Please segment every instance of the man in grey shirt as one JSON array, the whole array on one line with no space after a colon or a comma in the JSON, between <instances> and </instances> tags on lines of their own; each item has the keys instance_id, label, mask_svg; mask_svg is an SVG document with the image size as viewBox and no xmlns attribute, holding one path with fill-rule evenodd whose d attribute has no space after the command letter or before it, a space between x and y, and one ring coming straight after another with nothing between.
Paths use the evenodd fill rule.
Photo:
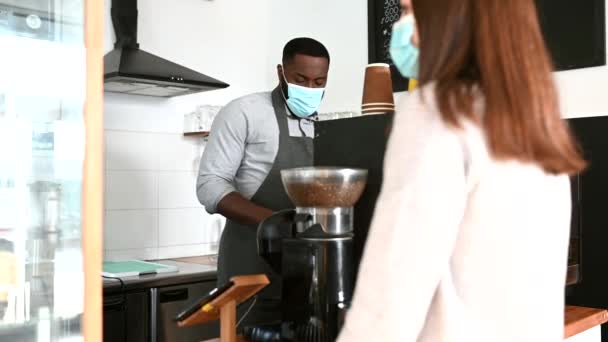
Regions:
<instances>
[{"instance_id":1,"label":"man in grey shirt","mask_svg":"<svg viewBox=\"0 0 608 342\"><path fill-rule=\"evenodd\" d=\"M309 38L296 38L286 44L283 51L282 64L277 66L278 85L272 92L258 93L242 97L231 102L222 109L213 123L208 143L202 156L197 184L197 196L209 213L220 213L228 219L220 243L218 265L218 284L225 284L232 276L264 273L270 277L271 284L258 295L258 300L243 325L269 323L279 319L280 279L266 263L258 256L256 234L258 224L275 212L293 207L283 187L279 170L313 165L314 117L324 95L330 60L328 50L319 42Z\"/></svg>"}]
</instances>

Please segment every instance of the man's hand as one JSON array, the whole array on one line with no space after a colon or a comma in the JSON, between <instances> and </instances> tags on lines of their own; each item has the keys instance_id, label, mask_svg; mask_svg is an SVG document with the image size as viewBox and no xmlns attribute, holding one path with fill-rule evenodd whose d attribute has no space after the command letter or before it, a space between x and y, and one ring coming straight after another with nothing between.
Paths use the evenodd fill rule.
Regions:
<instances>
[{"instance_id":1,"label":"man's hand","mask_svg":"<svg viewBox=\"0 0 608 342\"><path fill-rule=\"evenodd\" d=\"M219 213L229 219L245 225L252 225L257 227L262 221L273 214L272 210L259 206L247 199L237 192L232 192L225 196L218 204L217 208Z\"/></svg>"}]
</instances>

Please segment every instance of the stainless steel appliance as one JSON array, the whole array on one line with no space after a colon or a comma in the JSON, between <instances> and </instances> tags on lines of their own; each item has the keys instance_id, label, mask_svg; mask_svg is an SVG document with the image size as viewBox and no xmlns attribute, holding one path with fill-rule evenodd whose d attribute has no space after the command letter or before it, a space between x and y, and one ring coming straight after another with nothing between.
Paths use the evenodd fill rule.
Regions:
<instances>
[{"instance_id":1,"label":"stainless steel appliance","mask_svg":"<svg viewBox=\"0 0 608 342\"><path fill-rule=\"evenodd\" d=\"M166 287L150 289L150 310L151 316L150 323L150 341L160 342L183 341L204 341L219 336L219 324L215 323L181 328L175 323L174 318L184 307L188 302L201 297L207 293L215 287L216 281L202 283L184 284Z\"/></svg>"},{"instance_id":2,"label":"stainless steel appliance","mask_svg":"<svg viewBox=\"0 0 608 342\"><path fill-rule=\"evenodd\" d=\"M355 269L353 234L353 207L362 194L366 184L367 170L329 167L319 168L312 167L286 170L282 171L283 184L296 209L283 211L272 216L260 224L258 231L258 249L261 256L282 276L282 316L281 339L289 341L333 341L337 336L342 325L345 313L350 304L354 287Z\"/></svg>"}]
</instances>

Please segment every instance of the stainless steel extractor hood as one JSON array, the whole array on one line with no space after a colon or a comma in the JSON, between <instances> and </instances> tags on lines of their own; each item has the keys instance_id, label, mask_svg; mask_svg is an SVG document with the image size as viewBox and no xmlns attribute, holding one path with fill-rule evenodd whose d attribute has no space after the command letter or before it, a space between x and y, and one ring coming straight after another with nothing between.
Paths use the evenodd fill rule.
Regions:
<instances>
[{"instance_id":1,"label":"stainless steel extractor hood","mask_svg":"<svg viewBox=\"0 0 608 342\"><path fill-rule=\"evenodd\" d=\"M223 82L157 56L140 49L137 40L137 0L112 0L111 16L117 39L114 50L104 56L104 91L162 97L171 97L224 88L230 86Z\"/></svg>"}]
</instances>

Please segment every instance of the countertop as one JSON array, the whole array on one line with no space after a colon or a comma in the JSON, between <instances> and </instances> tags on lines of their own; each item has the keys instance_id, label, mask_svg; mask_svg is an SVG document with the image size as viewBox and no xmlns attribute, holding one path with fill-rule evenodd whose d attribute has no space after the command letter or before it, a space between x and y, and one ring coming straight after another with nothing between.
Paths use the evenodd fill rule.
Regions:
<instances>
[{"instance_id":1,"label":"countertop","mask_svg":"<svg viewBox=\"0 0 608 342\"><path fill-rule=\"evenodd\" d=\"M124 291L132 291L145 288L168 286L175 284L192 283L196 282L211 281L217 279L217 256L213 255L209 256L203 256L180 258L165 260L154 260L152 261L178 267L179 271L174 273L170 273L153 275L128 277L123 278L124 286ZM608 322L608 311L606 310L583 307L571 306L567 306L565 313L565 338L569 338L592 328ZM119 280L103 278L104 295L122 292Z\"/></svg>"},{"instance_id":2,"label":"countertop","mask_svg":"<svg viewBox=\"0 0 608 342\"><path fill-rule=\"evenodd\" d=\"M125 287L122 290L120 281L116 279L103 278L103 287L104 295L119 293L123 290L126 291L132 291L147 288L169 286L176 284L192 283L196 282L211 281L217 278L216 256L201 256L199 257L181 258L165 260L151 260L151 261L178 267L178 272L141 276L126 277L122 278Z\"/></svg>"}]
</instances>

